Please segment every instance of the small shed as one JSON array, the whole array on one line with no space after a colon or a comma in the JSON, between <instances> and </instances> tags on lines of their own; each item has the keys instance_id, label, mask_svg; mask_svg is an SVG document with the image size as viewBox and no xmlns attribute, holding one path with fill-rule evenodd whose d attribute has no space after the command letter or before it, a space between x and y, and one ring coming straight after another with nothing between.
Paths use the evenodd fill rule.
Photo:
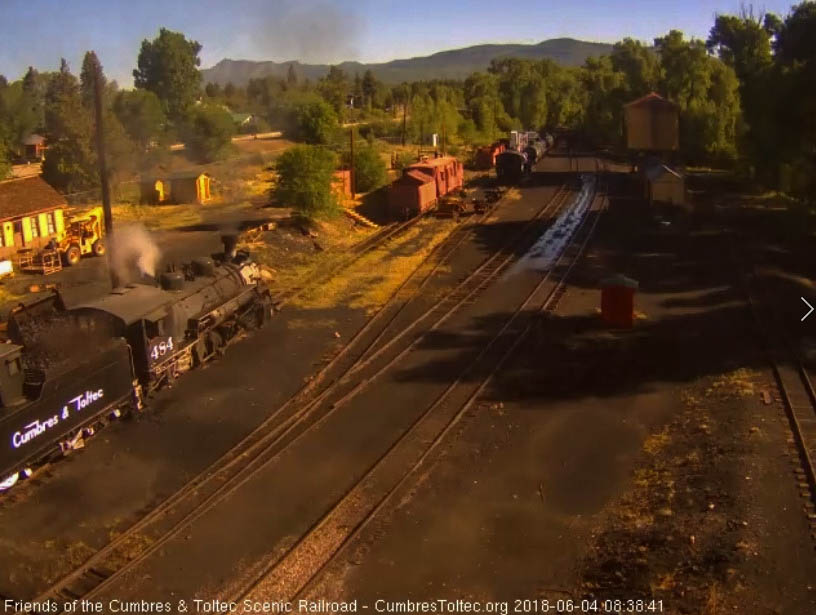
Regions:
<instances>
[{"instance_id":1,"label":"small shed","mask_svg":"<svg viewBox=\"0 0 816 615\"><path fill-rule=\"evenodd\" d=\"M352 195L351 186L351 171L347 169L343 169L334 171L332 181L332 188L338 198L342 200L351 199Z\"/></svg>"},{"instance_id":2,"label":"small shed","mask_svg":"<svg viewBox=\"0 0 816 615\"><path fill-rule=\"evenodd\" d=\"M644 164L641 170L644 188L644 198L650 202L660 202L678 205L686 204L684 175L661 162L649 162Z\"/></svg>"},{"instance_id":3,"label":"small shed","mask_svg":"<svg viewBox=\"0 0 816 615\"><path fill-rule=\"evenodd\" d=\"M161 175L143 176L140 182L140 203L153 204L174 204L195 203L202 204L207 202L212 198L211 187L212 178L209 174L195 171Z\"/></svg>"},{"instance_id":4,"label":"small shed","mask_svg":"<svg viewBox=\"0 0 816 615\"><path fill-rule=\"evenodd\" d=\"M65 228L64 214L67 207L65 198L39 176L29 176L0 182L0 259L7 259L14 256L19 249L39 249L48 244L51 238L61 235Z\"/></svg>"},{"instance_id":5,"label":"small shed","mask_svg":"<svg viewBox=\"0 0 816 615\"><path fill-rule=\"evenodd\" d=\"M655 151L674 151L679 149L679 111L677 105L653 92L623 106L626 131L627 147L632 150Z\"/></svg>"},{"instance_id":6,"label":"small shed","mask_svg":"<svg viewBox=\"0 0 816 615\"><path fill-rule=\"evenodd\" d=\"M39 161L43 160L45 151L47 149L45 137L37 134L32 134L23 139L24 157L27 161Z\"/></svg>"}]
</instances>

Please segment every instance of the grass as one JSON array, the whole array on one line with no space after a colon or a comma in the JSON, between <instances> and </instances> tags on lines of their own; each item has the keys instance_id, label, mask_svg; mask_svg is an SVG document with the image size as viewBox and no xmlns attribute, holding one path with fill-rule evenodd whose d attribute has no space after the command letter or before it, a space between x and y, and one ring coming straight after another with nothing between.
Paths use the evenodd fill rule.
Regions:
<instances>
[{"instance_id":1,"label":"grass","mask_svg":"<svg viewBox=\"0 0 816 615\"><path fill-rule=\"evenodd\" d=\"M428 255L455 227L454 221L427 218L413 227L396 241L369 252L352 265L315 290L306 292L294 302L297 306L306 309L326 309L342 304L372 313L387 302L392 295L408 276L425 260Z\"/></svg>"},{"instance_id":2,"label":"grass","mask_svg":"<svg viewBox=\"0 0 816 615\"><path fill-rule=\"evenodd\" d=\"M114 222L141 223L149 230L163 230L194 225L202 222L202 206L195 204L186 204L182 205L117 205L112 208Z\"/></svg>"},{"instance_id":3,"label":"grass","mask_svg":"<svg viewBox=\"0 0 816 615\"><path fill-rule=\"evenodd\" d=\"M339 215L331 219L314 222L315 239L303 235L296 229L279 228L276 232L277 236L260 243L247 244L256 260L274 273L274 284L276 288L287 289L301 284L310 278L342 262L348 249L371 234L374 230L353 225L345 216ZM317 252L313 246L314 241L318 242L323 251Z\"/></svg>"}]
</instances>

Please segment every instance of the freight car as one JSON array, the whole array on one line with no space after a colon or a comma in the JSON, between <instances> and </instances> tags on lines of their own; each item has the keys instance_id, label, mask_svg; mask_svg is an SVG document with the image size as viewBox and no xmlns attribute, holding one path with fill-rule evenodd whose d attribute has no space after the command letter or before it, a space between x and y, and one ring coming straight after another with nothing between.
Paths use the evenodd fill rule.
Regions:
<instances>
[{"instance_id":1,"label":"freight car","mask_svg":"<svg viewBox=\"0 0 816 615\"><path fill-rule=\"evenodd\" d=\"M161 274L157 283L138 283L119 288L99 299L67 309L59 293L14 310L8 320L8 343L0 345L0 439L0 478L5 477L0 489L11 487L34 464L81 446L85 437L92 434L97 426L132 409L142 409L144 396L221 352L242 331L262 326L272 315L271 293L261 279L260 270L246 252L236 252L234 238L225 239L225 252L209 258L198 258L183 267Z\"/></svg>"},{"instance_id":2,"label":"freight car","mask_svg":"<svg viewBox=\"0 0 816 615\"><path fill-rule=\"evenodd\" d=\"M393 182L389 190L388 204L391 217L398 219L406 219L422 214L436 206L440 198L453 191L462 188L464 181L463 164L451 156L438 156L440 157L425 159L404 168L402 176Z\"/></svg>"}]
</instances>

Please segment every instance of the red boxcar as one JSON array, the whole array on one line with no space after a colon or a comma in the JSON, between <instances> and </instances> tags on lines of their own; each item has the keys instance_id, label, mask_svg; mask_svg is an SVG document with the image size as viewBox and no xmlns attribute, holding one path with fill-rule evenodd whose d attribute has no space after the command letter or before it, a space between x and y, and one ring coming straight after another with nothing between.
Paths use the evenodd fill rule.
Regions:
<instances>
[{"instance_id":1,"label":"red boxcar","mask_svg":"<svg viewBox=\"0 0 816 615\"><path fill-rule=\"evenodd\" d=\"M403 171L403 175L392 184L389 193L389 209L393 217L410 217L423 213L434 206L439 198L463 186L464 179L463 166L456 158L449 156L444 156L436 158L427 159L406 167Z\"/></svg>"},{"instance_id":2,"label":"red boxcar","mask_svg":"<svg viewBox=\"0 0 816 615\"><path fill-rule=\"evenodd\" d=\"M491 145L478 148L476 153L475 162L478 169L489 169L494 167L496 163L496 157L506 149L504 143L500 142L496 142Z\"/></svg>"}]
</instances>

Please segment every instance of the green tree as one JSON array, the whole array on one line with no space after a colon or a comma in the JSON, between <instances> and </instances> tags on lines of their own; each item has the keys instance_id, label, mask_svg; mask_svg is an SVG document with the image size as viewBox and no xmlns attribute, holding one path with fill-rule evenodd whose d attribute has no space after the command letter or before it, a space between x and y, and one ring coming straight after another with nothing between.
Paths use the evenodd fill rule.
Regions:
<instances>
[{"instance_id":1,"label":"green tree","mask_svg":"<svg viewBox=\"0 0 816 615\"><path fill-rule=\"evenodd\" d=\"M43 177L52 185L67 192L92 188L98 183L95 152L92 142L94 128L91 116L83 105L78 79L70 73L67 62L63 58L59 71L50 81L45 96L45 135L50 148L43 164Z\"/></svg>"},{"instance_id":2,"label":"green tree","mask_svg":"<svg viewBox=\"0 0 816 615\"><path fill-rule=\"evenodd\" d=\"M722 61L733 69L739 81L740 100L746 126L746 131L742 149L753 166L758 177L768 183L776 183L783 156L779 148L777 108L784 103L779 96L779 88L774 86L778 76L773 64L771 39L779 29L778 18L772 15L755 16L750 12L743 10L740 16L717 15L706 44L709 50L715 52Z\"/></svg>"},{"instance_id":3,"label":"green tree","mask_svg":"<svg viewBox=\"0 0 816 615\"><path fill-rule=\"evenodd\" d=\"M339 130L339 122L336 114L331 106L323 100L316 98L299 103L296 108L296 112L298 132L298 137L309 144L329 144L335 140Z\"/></svg>"},{"instance_id":4,"label":"green tree","mask_svg":"<svg viewBox=\"0 0 816 615\"><path fill-rule=\"evenodd\" d=\"M687 159L692 160L733 159L736 154L736 144L741 114L738 88L739 84L733 69L718 59L708 55L705 44L699 40L685 41L681 32L673 30L665 36L654 39L663 68L662 89L669 99L680 106L680 135L681 147Z\"/></svg>"},{"instance_id":5,"label":"green tree","mask_svg":"<svg viewBox=\"0 0 816 615\"><path fill-rule=\"evenodd\" d=\"M204 90L207 97L211 99L216 99L222 96L222 90L219 84L217 83L208 82L205 86Z\"/></svg>"},{"instance_id":6,"label":"green tree","mask_svg":"<svg viewBox=\"0 0 816 615\"><path fill-rule=\"evenodd\" d=\"M330 66L328 74L320 80L317 87L319 92L332 107L338 118L342 119L345 113L346 99L350 89L348 77L345 72L339 66Z\"/></svg>"},{"instance_id":7,"label":"green tree","mask_svg":"<svg viewBox=\"0 0 816 615\"><path fill-rule=\"evenodd\" d=\"M94 51L87 51L83 59L83 62L80 74L80 90L83 106L90 110L94 110L95 90L95 79L97 78L101 80L100 87L101 91L104 92L107 81L104 75L101 64Z\"/></svg>"},{"instance_id":8,"label":"green tree","mask_svg":"<svg viewBox=\"0 0 816 615\"><path fill-rule=\"evenodd\" d=\"M202 105L197 107L191 112L191 116L183 131L185 147L191 158L199 162L210 162L223 157L228 151L231 146L231 140L235 133L235 125L229 112L216 105Z\"/></svg>"},{"instance_id":9,"label":"green tree","mask_svg":"<svg viewBox=\"0 0 816 615\"><path fill-rule=\"evenodd\" d=\"M609 56L602 56L597 58L591 57L586 60L581 75L582 86L585 92L584 117L583 126L588 135L596 139L602 144L611 144L616 145L621 142L623 134L622 114L623 94L625 90L625 76L621 71L616 71Z\"/></svg>"},{"instance_id":10,"label":"green tree","mask_svg":"<svg viewBox=\"0 0 816 615\"><path fill-rule=\"evenodd\" d=\"M117 117L131 139L143 150L160 137L165 122L165 118L159 98L152 91L135 89L118 92L113 107Z\"/></svg>"},{"instance_id":11,"label":"green tree","mask_svg":"<svg viewBox=\"0 0 816 615\"><path fill-rule=\"evenodd\" d=\"M624 85L624 95L627 100L633 100L658 89L661 75L659 58L654 52L641 43L630 38L626 38L614 45L610 57L613 69L624 74L625 78Z\"/></svg>"},{"instance_id":12,"label":"green tree","mask_svg":"<svg viewBox=\"0 0 816 615\"><path fill-rule=\"evenodd\" d=\"M366 145L355 150L354 167L355 187L358 192L368 192L376 189L384 185L387 181L387 173L385 163L376 148L372 145Z\"/></svg>"},{"instance_id":13,"label":"green tree","mask_svg":"<svg viewBox=\"0 0 816 615\"><path fill-rule=\"evenodd\" d=\"M374 104L375 98L378 91L378 83L372 71L369 68L364 74L361 84L361 90L365 105L371 108Z\"/></svg>"},{"instance_id":14,"label":"green tree","mask_svg":"<svg viewBox=\"0 0 816 615\"><path fill-rule=\"evenodd\" d=\"M789 181L791 190L812 203L816 201L816 180L812 171L816 164L816 115L813 111L816 106L816 21L816 4L808 1L794 6L782 24L777 25L777 37L775 43L777 65L777 78L775 82L779 98L784 104L780 105L777 115L778 143L779 149L784 152L786 167L792 170L793 176Z\"/></svg>"},{"instance_id":15,"label":"green tree","mask_svg":"<svg viewBox=\"0 0 816 615\"><path fill-rule=\"evenodd\" d=\"M337 156L327 148L304 145L299 145L286 150L278 159L276 165L278 181L275 193L278 202L282 205L293 207L298 214L309 219L331 216L340 210L332 185L333 174L337 165Z\"/></svg>"},{"instance_id":16,"label":"green tree","mask_svg":"<svg viewBox=\"0 0 816 615\"><path fill-rule=\"evenodd\" d=\"M133 71L135 87L152 91L162 103L163 109L168 118L174 121L182 120L197 98L200 90L201 75L198 69L200 62L199 56L202 46L196 41L189 40L181 33L161 28L158 37L152 41L143 40L138 57L138 68Z\"/></svg>"}]
</instances>

